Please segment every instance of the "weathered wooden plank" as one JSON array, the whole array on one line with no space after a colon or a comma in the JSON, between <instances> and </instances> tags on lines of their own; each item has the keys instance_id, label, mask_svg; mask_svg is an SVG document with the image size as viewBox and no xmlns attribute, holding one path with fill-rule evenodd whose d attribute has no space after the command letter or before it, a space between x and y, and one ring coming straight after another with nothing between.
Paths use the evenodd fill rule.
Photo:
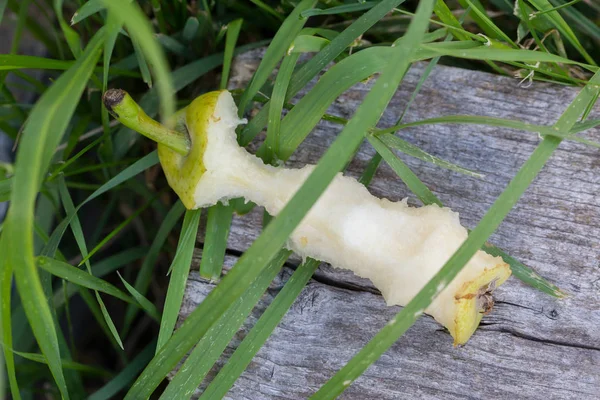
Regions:
<instances>
[{"instance_id":1,"label":"weathered wooden plank","mask_svg":"<svg viewBox=\"0 0 600 400\"><path fill-rule=\"evenodd\" d=\"M346 392L343 398L596 398L600 389L600 233L600 151L575 143L565 141L491 240L544 275L569 293L570 297L560 301L532 289L513 278L496 292L496 307L464 348L452 348L450 336L429 317L423 318ZM342 271L322 266L277 330L229 395L233 398L303 398L312 393L368 341L400 308L388 308L369 282ZM406 129L400 136L433 154L485 174L485 179L466 177L405 156L401 156L444 203L460 213L463 224L473 228L540 140L535 134L484 126L437 125ZM488 115L540 124L553 123L576 93L576 89L537 82L529 88L519 87L516 80L483 73L439 66L429 79L404 120L411 121L452 114ZM287 164L294 167L316 162L341 128L326 122L320 124ZM260 232L260 209L234 219L229 245L233 255L245 251ZM381 166L370 189L373 194L395 200L408 196L411 203L418 204L388 166ZM381 120L381 126L392 126L418 80L422 65L412 69ZM362 83L346 93L328 111L349 118L371 85ZM212 287L191 273L181 317L185 317ZM357 177L375 151L364 144L347 172ZM246 79L239 71L251 71L260 56L252 52L237 59L237 78ZM253 316L257 316L276 291L276 287L267 294ZM600 129L585 135L600 141Z\"/></svg>"}]
</instances>

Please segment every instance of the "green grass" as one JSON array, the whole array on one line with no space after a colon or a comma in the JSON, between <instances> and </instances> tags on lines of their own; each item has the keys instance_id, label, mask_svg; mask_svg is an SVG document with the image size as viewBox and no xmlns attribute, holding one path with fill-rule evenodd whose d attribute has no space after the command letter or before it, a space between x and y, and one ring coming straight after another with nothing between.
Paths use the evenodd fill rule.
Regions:
<instances>
[{"instance_id":1,"label":"green grass","mask_svg":"<svg viewBox=\"0 0 600 400\"><path fill-rule=\"evenodd\" d=\"M175 325L183 297L195 245L201 210L186 210L181 233L177 249L176 255L168 271L170 275L169 287L166 295L164 308L158 337L156 350L159 351L171 336Z\"/></svg>"},{"instance_id":2,"label":"green grass","mask_svg":"<svg viewBox=\"0 0 600 400\"><path fill-rule=\"evenodd\" d=\"M47 9L38 1L0 0L0 23L14 26L10 54L0 54L0 128L18 142L15 162L0 165L0 201L11 200L9 212L0 229L0 327L3 348L0 357L0 399L8 392L14 399L29 398L35 389L53 397L102 399L147 397L188 398L215 364L290 254L281 247L338 171L342 170L365 139L377 151L360 180L368 186L381 161L388 163L413 194L425 204L442 203L396 153L477 178L480 174L429 154L394 134L416 125L475 124L520 130L523 135L539 134L543 140L451 259L410 303L312 397L325 400L337 396L404 333L431 301L437 285L454 277L479 248L504 258L517 278L543 292L560 297L565 293L523 264L487 241L563 139L593 147L600 145L578 134L599 124L598 120L585 120L599 94L598 61L600 8L587 2L559 0L517 1L516 12L511 2L467 0L411 2L399 0L367 1L197 1L193 8L180 1L58 0ZM224 277L221 272L234 211L247 212L254 205L220 204L206 211L206 237L197 239L202 211L186 211L167 186L153 144L127 128L114 123L101 105L101 93L110 87L127 89L149 115L167 121L177 108L185 107L199 93L227 87L234 55L263 45L269 47L247 86L236 92L240 113L251 121L238 131L240 144L247 145L266 127L266 139L257 154L271 164L287 160L323 119L340 125L340 132L311 175L279 215L268 222L258 238ZM557 122L540 125L483 116L455 115L406 123L402 121L423 83L441 58L443 63L583 88ZM206 399L223 397L276 327L319 265L309 259L295 271L203 394ZM411 63L431 61L395 126L384 130L374 128ZM179 328L175 327L197 241L204 243L199 273L217 284ZM331 104L354 84L372 78L377 81L350 119L326 113ZM73 333L81 323L72 306L78 300L90 317L96 349L85 348ZM18 47L29 34L46 47L45 54L22 54ZM38 97L34 105L18 103L16 94L27 90ZM164 378L190 350L190 356L170 384ZM318 75L320 80L299 99L291 100ZM101 363L88 362L99 351L105 355ZM34 70L46 74L44 78L27 74ZM16 85L10 75L24 79ZM522 47L529 37L534 45ZM11 295L14 285L20 296Z\"/></svg>"}]
</instances>

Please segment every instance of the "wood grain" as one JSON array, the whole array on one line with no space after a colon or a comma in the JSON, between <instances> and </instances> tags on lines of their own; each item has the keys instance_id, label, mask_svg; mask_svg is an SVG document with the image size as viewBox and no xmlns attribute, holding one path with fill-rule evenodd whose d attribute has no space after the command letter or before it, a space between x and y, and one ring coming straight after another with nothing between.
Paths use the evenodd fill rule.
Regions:
<instances>
[{"instance_id":1,"label":"wood grain","mask_svg":"<svg viewBox=\"0 0 600 400\"><path fill-rule=\"evenodd\" d=\"M596 399L600 394L600 158L600 150L565 141L490 241L530 266L569 293L568 299L558 300L533 289L512 278L496 292L496 307L464 348L453 348L450 335L429 317L423 317L392 348L343 394L344 399L447 399L467 398ZM233 399L305 399L345 364L400 308L386 306L375 288L367 281L344 271L322 266L229 395ZM470 178L406 156L400 156L444 203L460 213L463 225L473 228L540 141L537 135L508 129L473 125L431 125L403 130L399 135L430 153L486 175L484 179ZM543 124L556 120L578 91L573 88L536 82L529 88L520 87L515 79L438 65L407 114L405 122L453 114L486 115ZM226 265L231 265L259 234L262 210L256 209L247 215L234 217ZM317 162L341 127L323 121L287 164L292 167ZM412 204L419 204L387 165L381 165L369 189L376 196L397 200L407 196ZM424 67L420 64L412 68L382 118L380 127L392 126L419 79ZM355 86L332 105L329 112L349 119L373 82ZM180 317L185 318L213 287L192 271ZM253 312L253 316L230 345L229 355L281 286L298 260L293 258ZM237 57L234 84L242 83L261 58L257 51ZM347 172L357 177L375 151L364 143ZM600 129L586 132L585 137L600 141Z\"/></svg>"}]
</instances>

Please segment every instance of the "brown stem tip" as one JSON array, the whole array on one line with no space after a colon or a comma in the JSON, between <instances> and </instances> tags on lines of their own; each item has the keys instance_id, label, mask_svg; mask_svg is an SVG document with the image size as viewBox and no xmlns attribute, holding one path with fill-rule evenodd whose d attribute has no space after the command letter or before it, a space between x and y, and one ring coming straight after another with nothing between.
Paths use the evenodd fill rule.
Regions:
<instances>
[{"instance_id":1,"label":"brown stem tip","mask_svg":"<svg viewBox=\"0 0 600 400\"><path fill-rule=\"evenodd\" d=\"M119 117L114 110L114 107L121 103L127 93L121 89L109 89L104 93L103 98L103 103L109 112L117 117Z\"/></svg>"}]
</instances>

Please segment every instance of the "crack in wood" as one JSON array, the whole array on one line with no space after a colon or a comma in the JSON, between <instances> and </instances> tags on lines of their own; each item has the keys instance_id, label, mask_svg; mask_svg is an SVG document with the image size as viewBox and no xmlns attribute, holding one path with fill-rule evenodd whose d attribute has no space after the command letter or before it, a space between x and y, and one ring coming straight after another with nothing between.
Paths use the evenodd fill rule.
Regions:
<instances>
[{"instance_id":1,"label":"crack in wood","mask_svg":"<svg viewBox=\"0 0 600 400\"><path fill-rule=\"evenodd\" d=\"M499 329L494 331L503 333L507 333L518 338L535 342L540 343L551 345L568 347L586 350L600 351L600 347L593 346L561 341L546 339L529 335L523 333L518 331L505 328ZM485 324L482 326L491 326L494 324Z\"/></svg>"}]
</instances>

